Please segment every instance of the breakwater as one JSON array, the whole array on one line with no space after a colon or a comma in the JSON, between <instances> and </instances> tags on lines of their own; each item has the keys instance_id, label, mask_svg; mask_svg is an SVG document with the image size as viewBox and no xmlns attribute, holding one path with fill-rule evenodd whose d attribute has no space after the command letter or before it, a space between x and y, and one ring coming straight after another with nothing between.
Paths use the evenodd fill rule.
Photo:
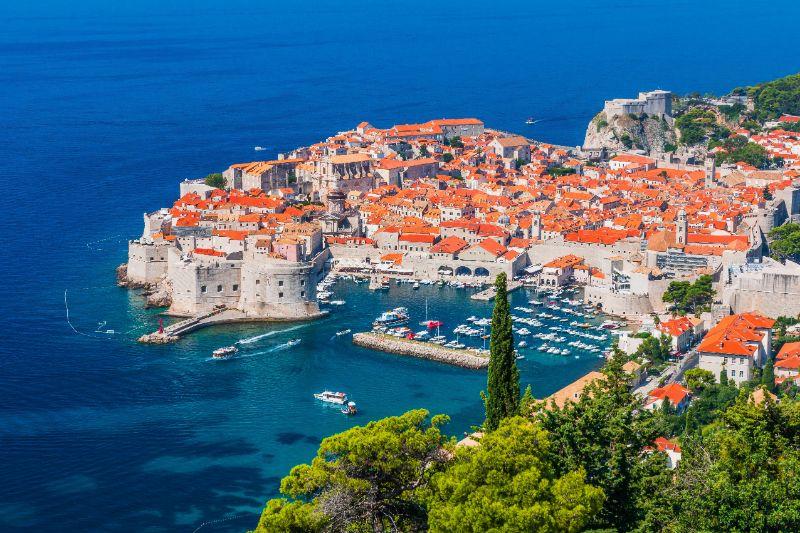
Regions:
<instances>
[{"instance_id":1,"label":"breakwater","mask_svg":"<svg viewBox=\"0 0 800 533\"><path fill-rule=\"evenodd\" d=\"M492 286L482 291L474 294L470 297L474 300L488 301L494 298L496 294L496 290L494 286ZM518 281L510 281L507 286L507 292L510 293L515 291L523 286L522 282Z\"/></svg>"},{"instance_id":2,"label":"breakwater","mask_svg":"<svg viewBox=\"0 0 800 533\"><path fill-rule=\"evenodd\" d=\"M396 354L416 357L472 369L482 369L488 366L489 359L487 355L483 355L475 350L467 349L453 349L430 343L395 337L378 333L365 332L353 334L353 344L367 348Z\"/></svg>"}]
</instances>

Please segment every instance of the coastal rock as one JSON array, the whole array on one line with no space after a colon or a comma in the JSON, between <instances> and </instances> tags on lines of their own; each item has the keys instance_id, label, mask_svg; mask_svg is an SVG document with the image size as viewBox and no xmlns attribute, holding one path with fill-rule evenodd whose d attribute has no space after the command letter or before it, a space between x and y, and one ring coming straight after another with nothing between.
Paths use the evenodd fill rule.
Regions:
<instances>
[{"instance_id":1,"label":"coastal rock","mask_svg":"<svg viewBox=\"0 0 800 533\"><path fill-rule=\"evenodd\" d=\"M115 269L117 285L121 287L127 287L128 285L127 271L128 267L127 263L122 263Z\"/></svg>"},{"instance_id":2,"label":"coastal rock","mask_svg":"<svg viewBox=\"0 0 800 533\"><path fill-rule=\"evenodd\" d=\"M143 343L154 344L166 344L170 343L175 342L180 338L172 335L162 334L157 332L152 333L143 335L137 339L137 342Z\"/></svg>"},{"instance_id":3,"label":"coastal rock","mask_svg":"<svg viewBox=\"0 0 800 533\"><path fill-rule=\"evenodd\" d=\"M162 279L154 286L149 287L145 292L146 300L145 308L169 307L172 303L172 296L171 285L166 279Z\"/></svg>"},{"instance_id":4,"label":"coastal rock","mask_svg":"<svg viewBox=\"0 0 800 533\"><path fill-rule=\"evenodd\" d=\"M612 152L630 150L641 150L651 153L663 153L669 144L677 146L676 133L674 127L667 119L643 115L622 115L609 118L605 112L599 112L588 125L583 146L589 148L605 148Z\"/></svg>"}]
</instances>

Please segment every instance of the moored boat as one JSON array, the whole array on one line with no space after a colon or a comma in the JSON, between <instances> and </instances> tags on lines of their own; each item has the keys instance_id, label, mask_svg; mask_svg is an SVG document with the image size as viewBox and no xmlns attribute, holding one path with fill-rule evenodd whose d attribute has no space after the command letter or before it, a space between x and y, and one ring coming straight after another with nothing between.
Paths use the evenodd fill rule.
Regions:
<instances>
[{"instance_id":1,"label":"moored boat","mask_svg":"<svg viewBox=\"0 0 800 533\"><path fill-rule=\"evenodd\" d=\"M341 412L344 414L349 415L353 415L357 414L357 410L355 402L349 401L346 405L342 407Z\"/></svg>"},{"instance_id":2,"label":"moored boat","mask_svg":"<svg viewBox=\"0 0 800 533\"><path fill-rule=\"evenodd\" d=\"M409 315L407 309L404 307L399 307L383 313L373 322L373 326L390 326L404 324L408 322Z\"/></svg>"}]
</instances>

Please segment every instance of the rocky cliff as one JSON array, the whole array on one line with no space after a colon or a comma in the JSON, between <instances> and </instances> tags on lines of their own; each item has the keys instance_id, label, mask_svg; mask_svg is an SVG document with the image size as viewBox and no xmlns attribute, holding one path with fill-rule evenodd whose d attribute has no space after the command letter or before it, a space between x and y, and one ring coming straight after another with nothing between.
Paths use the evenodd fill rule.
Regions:
<instances>
[{"instance_id":1,"label":"rocky cliff","mask_svg":"<svg viewBox=\"0 0 800 533\"><path fill-rule=\"evenodd\" d=\"M665 152L669 145L677 145L676 134L673 125L665 119L643 115L624 115L608 118L604 112L599 112L588 125L583 146L587 148L599 148L604 147L610 151L643 150L649 153Z\"/></svg>"}]
</instances>

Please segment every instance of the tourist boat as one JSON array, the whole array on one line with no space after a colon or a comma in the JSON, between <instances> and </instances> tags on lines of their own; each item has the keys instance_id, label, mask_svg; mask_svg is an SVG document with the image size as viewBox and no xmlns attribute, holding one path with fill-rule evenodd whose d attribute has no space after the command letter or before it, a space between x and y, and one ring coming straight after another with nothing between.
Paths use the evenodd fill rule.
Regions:
<instances>
[{"instance_id":1,"label":"tourist boat","mask_svg":"<svg viewBox=\"0 0 800 533\"><path fill-rule=\"evenodd\" d=\"M351 329L346 329L344 330L338 331L336 334L336 336L342 336L351 333Z\"/></svg>"},{"instance_id":2,"label":"tourist boat","mask_svg":"<svg viewBox=\"0 0 800 533\"><path fill-rule=\"evenodd\" d=\"M301 343L301 339L292 339L286 343L286 347L289 348L297 345Z\"/></svg>"},{"instance_id":3,"label":"tourist boat","mask_svg":"<svg viewBox=\"0 0 800 533\"><path fill-rule=\"evenodd\" d=\"M420 288L420 284L417 280L413 285L412 287L415 291L416 290Z\"/></svg>"},{"instance_id":4,"label":"tourist boat","mask_svg":"<svg viewBox=\"0 0 800 533\"><path fill-rule=\"evenodd\" d=\"M431 343L443 345L446 341L446 337L441 335L433 336L430 340Z\"/></svg>"},{"instance_id":5,"label":"tourist boat","mask_svg":"<svg viewBox=\"0 0 800 533\"><path fill-rule=\"evenodd\" d=\"M429 335L429 334L427 330L422 330L420 331L419 331L414 334L416 339L419 340L426 340Z\"/></svg>"},{"instance_id":6,"label":"tourist boat","mask_svg":"<svg viewBox=\"0 0 800 533\"><path fill-rule=\"evenodd\" d=\"M527 347L527 342L523 340L518 343L518 347L522 348Z\"/></svg>"},{"instance_id":7,"label":"tourist boat","mask_svg":"<svg viewBox=\"0 0 800 533\"><path fill-rule=\"evenodd\" d=\"M328 303L331 305L340 306L345 304L346 302L343 300L333 300Z\"/></svg>"},{"instance_id":8,"label":"tourist boat","mask_svg":"<svg viewBox=\"0 0 800 533\"><path fill-rule=\"evenodd\" d=\"M357 414L357 411L355 402L349 401L343 408L342 406L341 412L344 414L349 415L353 415Z\"/></svg>"},{"instance_id":9,"label":"tourist boat","mask_svg":"<svg viewBox=\"0 0 800 533\"><path fill-rule=\"evenodd\" d=\"M525 359L525 356L521 355L517 355L515 356L517 360L520 360Z\"/></svg>"},{"instance_id":10,"label":"tourist boat","mask_svg":"<svg viewBox=\"0 0 800 533\"><path fill-rule=\"evenodd\" d=\"M618 329L621 325L615 321L607 320L600 324L600 328L607 329Z\"/></svg>"},{"instance_id":11,"label":"tourist boat","mask_svg":"<svg viewBox=\"0 0 800 533\"><path fill-rule=\"evenodd\" d=\"M373 326L390 326L404 324L408 322L409 317L407 309L404 307L399 307L383 313L373 322Z\"/></svg>"},{"instance_id":12,"label":"tourist boat","mask_svg":"<svg viewBox=\"0 0 800 533\"><path fill-rule=\"evenodd\" d=\"M478 320L478 317L477 317L473 315L465 319L469 322L473 322L473 323Z\"/></svg>"},{"instance_id":13,"label":"tourist boat","mask_svg":"<svg viewBox=\"0 0 800 533\"><path fill-rule=\"evenodd\" d=\"M260 146L255 146L254 149L254 151L265 151L266 149L266 147Z\"/></svg>"},{"instance_id":14,"label":"tourist boat","mask_svg":"<svg viewBox=\"0 0 800 533\"><path fill-rule=\"evenodd\" d=\"M238 352L238 348L234 346L228 346L222 347L217 349L212 352L212 357L215 359L227 359L234 356Z\"/></svg>"},{"instance_id":15,"label":"tourist boat","mask_svg":"<svg viewBox=\"0 0 800 533\"><path fill-rule=\"evenodd\" d=\"M536 123L536 120L532 117L528 117L525 122L525 124L530 125L532 125Z\"/></svg>"},{"instance_id":16,"label":"tourist boat","mask_svg":"<svg viewBox=\"0 0 800 533\"><path fill-rule=\"evenodd\" d=\"M334 392L326 390L320 393L315 393L314 396L317 399L327 403L332 403L336 404L343 405L347 402L347 395L342 392Z\"/></svg>"}]
</instances>

